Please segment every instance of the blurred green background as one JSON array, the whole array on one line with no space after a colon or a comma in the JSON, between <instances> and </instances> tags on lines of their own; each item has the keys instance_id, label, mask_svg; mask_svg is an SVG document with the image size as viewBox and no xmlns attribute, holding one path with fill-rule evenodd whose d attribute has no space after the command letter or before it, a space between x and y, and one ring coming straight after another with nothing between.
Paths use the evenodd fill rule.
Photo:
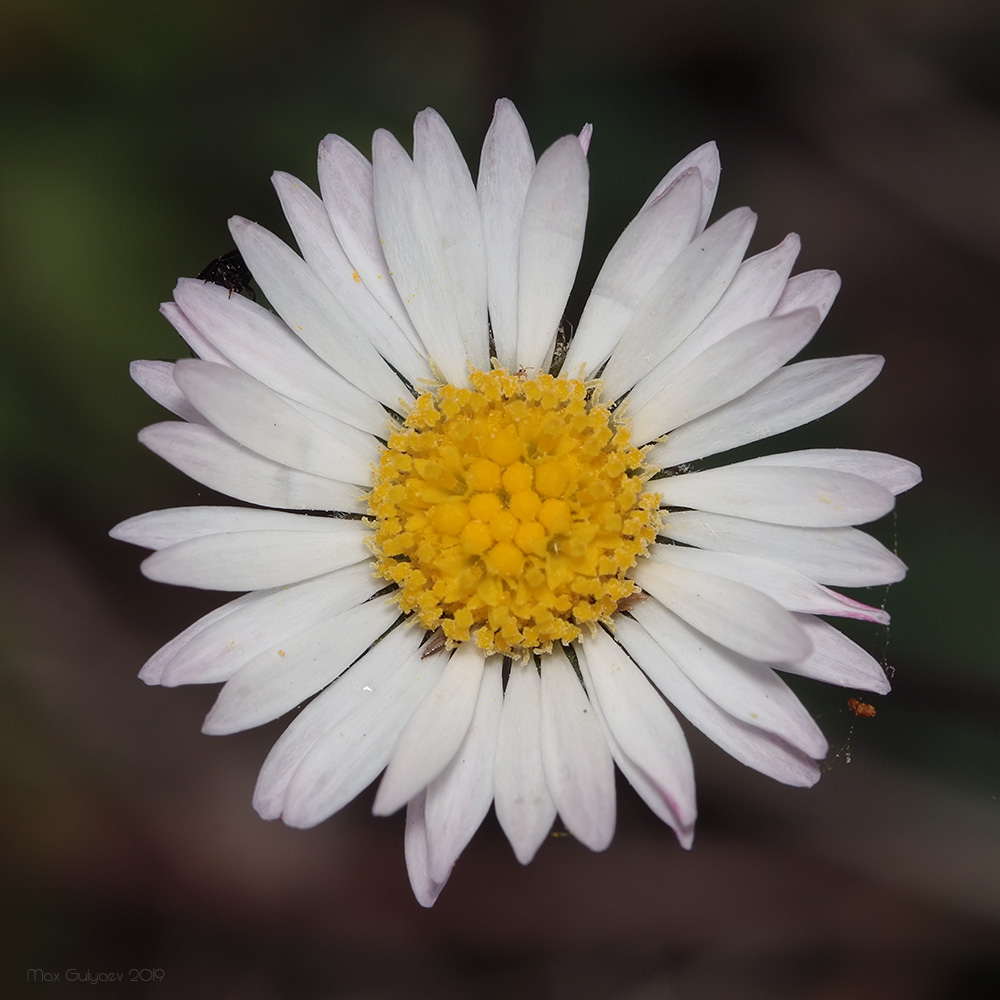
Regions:
<instances>
[{"instance_id":1,"label":"blurred green background","mask_svg":"<svg viewBox=\"0 0 1000 1000\"><path fill-rule=\"evenodd\" d=\"M1000 4L970 0L850 0L824 3L661 0L330 3L5 0L0 6L0 324L0 623L3 994L13 996L73 992L66 970L125 973L128 995L259 998L705 998L991 998L1000 972L1000 742L998 738L996 446L1000 297ZM148 689L134 677L145 658L221 598L153 584L138 575L140 553L105 537L114 522L147 509L214 498L139 447L134 434L163 415L127 378L128 360L187 353L157 309L179 275L193 275L231 246L225 219L238 212L288 234L267 178L281 168L314 185L317 141L336 130L367 152L373 128L388 127L407 142L413 114L429 104L444 114L474 166L496 96L512 96L527 121L536 150L593 121L589 233L571 320L614 239L670 164L710 137L720 144L724 177L715 215L747 203L760 213L755 252L797 230L805 244L797 269L836 267L845 286L811 353L884 353L887 370L861 398L774 449L809 443L883 449L920 462L926 480L877 531L911 566L911 577L888 594L892 628L856 631L896 673L875 719L855 719L841 690L799 685L833 747L824 779L810 792L775 786L692 735L701 815L694 851L684 853L623 784L618 832L608 852L594 856L568 838L553 838L527 870L517 864L491 816L464 855L434 911L422 911L409 895L402 854L402 818L371 819L369 795L307 833L260 821L249 806L256 770L284 722L218 741L197 732L215 691ZM31 967L62 975L59 983L26 983Z\"/></svg>"}]
</instances>

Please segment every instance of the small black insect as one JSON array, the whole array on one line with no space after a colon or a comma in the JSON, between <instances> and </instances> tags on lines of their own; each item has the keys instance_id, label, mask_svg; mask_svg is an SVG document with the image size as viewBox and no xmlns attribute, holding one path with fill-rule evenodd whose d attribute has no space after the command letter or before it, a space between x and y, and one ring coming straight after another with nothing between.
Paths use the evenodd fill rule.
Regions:
<instances>
[{"instance_id":1,"label":"small black insect","mask_svg":"<svg viewBox=\"0 0 1000 1000\"><path fill-rule=\"evenodd\" d=\"M208 282L214 283L228 289L230 298L234 292L240 294L246 294L255 302L256 296L251 285L252 278L251 274L238 250L233 250L215 259L199 273L198 278Z\"/></svg>"}]
</instances>

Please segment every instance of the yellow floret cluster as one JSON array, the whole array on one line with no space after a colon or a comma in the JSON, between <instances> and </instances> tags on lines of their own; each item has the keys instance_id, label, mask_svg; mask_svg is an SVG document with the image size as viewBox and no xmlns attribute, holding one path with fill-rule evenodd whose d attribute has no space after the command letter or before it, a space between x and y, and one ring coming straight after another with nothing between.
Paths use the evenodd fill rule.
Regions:
<instances>
[{"instance_id":1,"label":"yellow floret cluster","mask_svg":"<svg viewBox=\"0 0 1000 1000\"><path fill-rule=\"evenodd\" d=\"M468 389L451 385L420 395L401 430L394 432L382 452L369 507L376 522L373 548L377 574L398 585L398 605L429 630L441 628L450 646L471 639L484 651L523 657L578 638L582 630L607 621L635 588L625 574L647 550L656 535L658 496L643 492L642 450L633 446L627 428L614 422L608 409L594 403L584 381L543 375L532 378L497 369L472 372Z\"/></svg>"}]
</instances>

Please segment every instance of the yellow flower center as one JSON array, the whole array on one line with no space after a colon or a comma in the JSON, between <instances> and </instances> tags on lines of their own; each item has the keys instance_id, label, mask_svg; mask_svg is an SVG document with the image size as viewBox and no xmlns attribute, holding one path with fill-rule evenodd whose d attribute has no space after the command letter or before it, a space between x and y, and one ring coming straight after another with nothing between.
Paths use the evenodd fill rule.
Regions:
<instances>
[{"instance_id":1,"label":"yellow flower center","mask_svg":"<svg viewBox=\"0 0 1000 1000\"><path fill-rule=\"evenodd\" d=\"M382 452L369 507L376 521L373 549L377 574L399 585L395 596L402 611L413 615L427 630L441 628L450 645L473 639L482 650L523 657L578 638L582 630L610 620L618 605L636 589L625 575L654 539L658 524L658 496L644 493L643 451L633 446L627 429L614 421L608 409L594 403L583 381L542 375L533 379L498 369L470 374L471 389L449 385L418 397L401 430L393 433Z\"/></svg>"}]
</instances>

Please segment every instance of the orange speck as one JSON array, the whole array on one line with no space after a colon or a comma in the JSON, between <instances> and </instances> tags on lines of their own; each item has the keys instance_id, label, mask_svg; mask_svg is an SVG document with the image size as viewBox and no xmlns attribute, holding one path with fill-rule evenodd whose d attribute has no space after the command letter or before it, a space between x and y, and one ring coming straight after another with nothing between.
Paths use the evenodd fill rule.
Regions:
<instances>
[{"instance_id":1,"label":"orange speck","mask_svg":"<svg viewBox=\"0 0 1000 1000\"><path fill-rule=\"evenodd\" d=\"M857 716L867 718L872 718L877 714L874 706L868 703L863 702L856 698L850 698L847 703L850 710Z\"/></svg>"}]
</instances>

